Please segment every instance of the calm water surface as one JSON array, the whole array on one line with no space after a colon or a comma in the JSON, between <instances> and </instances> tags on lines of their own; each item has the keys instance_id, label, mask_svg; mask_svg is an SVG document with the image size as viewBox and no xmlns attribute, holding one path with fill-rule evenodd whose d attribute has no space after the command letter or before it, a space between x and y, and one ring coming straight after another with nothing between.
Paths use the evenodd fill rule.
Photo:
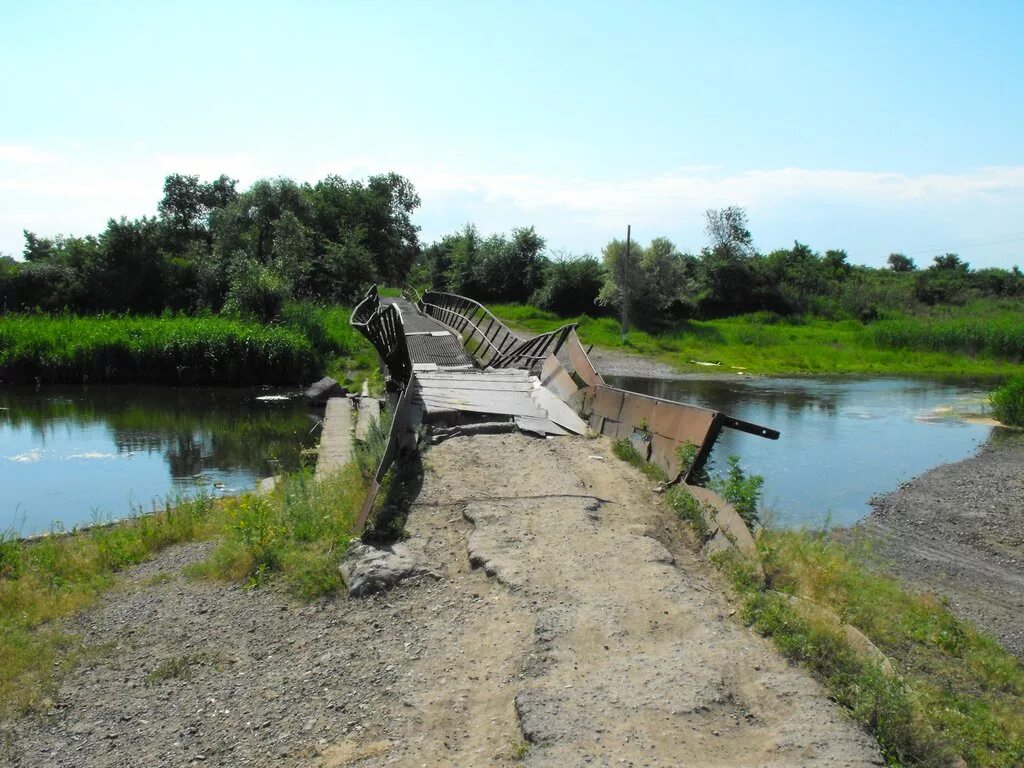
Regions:
<instances>
[{"instance_id":1,"label":"calm water surface","mask_svg":"<svg viewBox=\"0 0 1024 768\"><path fill-rule=\"evenodd\" d=\"M298 466L301 449L316 439L308 433L315 422L300 399L262 400L256 398L283 394L279 391L234 389L188 389L126 386L77 388L0 388L0 530L11 529L24 535L130 515L171 497L192 495L203 492L220 495L251 489L257 479Z\"/></svg>"},{"instance_id":2,"label":"calm water surface","mask_svg":"<svg viewBox=\"0 0 1024 768\"><path fill-rule=\"evenodd\" d=\"M990 435L992 427L967 422L953 414L984 414L986 387L904 379L740 379L733 381L670 381L628 377L605 377L615 386L719 410L735 417L780 430L780 440L771 441L727 429L722 432L712 457L717 467L724 468L727 455L740 455L744 468L765 477L764 500L776 525L791 526L853 523L870 513L869 498L896 489L900 484L937 465L970 457Z\"/></svg>"}]
</instances>

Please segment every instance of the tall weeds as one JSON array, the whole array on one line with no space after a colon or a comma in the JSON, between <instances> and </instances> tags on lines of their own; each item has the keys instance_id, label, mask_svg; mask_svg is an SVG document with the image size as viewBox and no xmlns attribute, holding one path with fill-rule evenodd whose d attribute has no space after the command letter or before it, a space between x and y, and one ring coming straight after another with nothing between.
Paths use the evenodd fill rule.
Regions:
<instances>
[{"instance_id":1,"label":"tall weeds","mask_svg":"<svg viewBox=\"0 0 1024 768\"><path fill-rule=\"evenodd\" d=\"M103 316L83 317L66 314L57 316L35 315L5 315L0 321L0 377L5 380L73 383L124 382L128 381L173 384L217 384L238 385L295 383L308 379L318 368L318 357L311 341L296 331L217 316L171 316L157 317Z\"/></svg>"}]
</instances>

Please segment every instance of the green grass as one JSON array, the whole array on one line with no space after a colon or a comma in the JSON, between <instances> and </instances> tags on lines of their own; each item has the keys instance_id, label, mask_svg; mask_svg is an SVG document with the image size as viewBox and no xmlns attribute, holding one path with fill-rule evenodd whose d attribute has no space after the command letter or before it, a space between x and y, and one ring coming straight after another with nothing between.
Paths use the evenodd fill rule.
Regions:
<instances>
[{"instance_id":1,"label":"green grass","mask_svg":"<svg viewBox=\"0 0 1024 768\"><path fill-rule=\"evenodd\" d=\"M369 380L372 392L383 392L383 382L376 352L370 342L350 325L351 308L339 306L325 306L308 303L293 303L284 308L281 319L286 326L308 339L321 356L320 370L354 391L359 391L364 380Z\"/></svg>"},{"instance_id":2,"label":"green grass","mask_svg":"<svg viewBox=\"0 0 1024 768\"><path fill-rule=\"evenodd\" d=\"M288 328L261 325L221 316L165 316L161 317L44 315L21 315L0 316L0 376L3 380L51 383L148 382L166 384L218 384L237 385L298 383L311 377L319 366L317 353L309 339Z\"/></svg>"},{"instance_id":3,"label":"green grass","mask_svg":"<svg viewBox=\"0 0 1024 768\"><path fill-rule=\"evenodd\" d=\"M291 593L300 598L311 599L331 593L342 584L337 566L353 535L355 522L368 485L353 462L334 475L315 482L308 471L290 475L269 494L263 496L248 494L223 501L218 521L219 544L207 560L189 569L190 575L243 582L255 588L280 575Z\"/></svg>"},{"instance_id":4,"label":"green grass","mask_svg":"<svg viewBox=\"0 0 1024 768\"><path fill-rule=\"evenodd\" d=\"M163 511L112 526L100 527L64 536L52 536L24 543L0 534L0 660L0 714L36 708L55 691L58 678L53 673L71 665L82 649L80 642L59 628L56 620L91 605L114 582L117 572L144 560L166 546L209 535L217 504L209 499L201 498L166 507Z\"/></svg>"},{"instance_id":5,"label":"green grass","mask_svg":"<svg viewBox=\"0 0 1024 768\"><path fill-rule=\"evenodd\" d=\"M1001 422L1008 425L1024 427L1024 376L1018 376L994 391L990 397L993 416Z\"/></svg>"},{"instance_id":6,"label":"green grass","mask_svg":"<svg viewBox=\"0 0 1024 768\"><path fill-rule=\"evenodd\" d=\"M764 585L751 576L750 563L735 555L722 559L743 600L743 619L761 633L770 637L788 657L807 666L824 682L831 694L876 735L890 765L921 766L949 765L954 756L962 756L969 766L1011 766L1024 762L1024 668L994 640L954 616L942 602L910 591L895 579L877 572L864 545L847 547L823 533L770 530L758 536L758 553L767 579ZM858 654L841 633L837 618L860 629L893 663L898 676L884 675L878 664ZM788 594L802 599L791 603Z\"/></svg>"},{"instance_id":7,"label":"green grass","mask_svg":"<svg viewBox=\"0 0 1024 768\"><path fill-rule=\"evenodd\" d=\"M355 461L316 483L307 470L288 475L267 495L248 494L226 499L200 498L166 506L163 511L112 525L23 542L0 534L0 683L0 716L44 708L55 693L61 675L87 650L79 639L62 630L60 619L92 605L116 582L118 572L146 560L168 545L200 539L215 539L217 544L207 559L188 568L188 576L240 581L253 588L279 578L290 593L303 600L330 594L341 586L338 564L354 534L354 525L368 485ZM188 673L188 667L210 660L183 658L151 673L150 683ZM151 587L163 580L150 577Z\"/></svg>"},{"instance_id":8,"label":"green grass","mask_svg":"<svg viewBox=\"0 0 1024 768\"><path fill-rule=\"evenodd\" d=\"M763 313L706 321L685 321L656 334L632 329L623 344L616 318L563 318L528 305L494 305L489 308L509 325L535 333L547 332L566 322L579 322L578 331L583 343L640 354L664 361L685 372L713 372L773 375L812 374L878 374L1001 377L1021 371L1019 350L1010 319L1013 313L990 313L975 324L982 329L991 326L991 341L979 346L966 335L961 343L936 344L926 330L937 321L932 317L907 317L866 326L855 320L800 319L787 321L775 315ZM951 324L965 323L969 312L965 308L957 318L948 320ZM697 365L693 360L720 363L720 368ZM897 337L896 329L909 332ZM918 329L921 333L911 334L907 329Z\"/></svg>"}]
</instances>

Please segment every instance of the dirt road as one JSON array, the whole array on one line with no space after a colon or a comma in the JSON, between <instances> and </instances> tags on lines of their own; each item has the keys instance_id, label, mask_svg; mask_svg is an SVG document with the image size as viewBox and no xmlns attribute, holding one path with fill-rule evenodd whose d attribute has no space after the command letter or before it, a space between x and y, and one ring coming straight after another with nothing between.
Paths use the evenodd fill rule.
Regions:
<instances>
[{"instance_id":1,"label":"dirt road","mask_svg":"<svg viewBox=\"0 0 1024 768\"><path fill-rule=\"evenodd\" d=\"M408 521L409 547L441 577L404 583L389 593L362 600L337 599L310 606L294 603L270 588L246 592L237 587L190 582L180 576L181 565L202 556L202 546L178 548L137 570L98 609L78 619L77 626L99 650L67 679L51 714L17 724L10 750L16 766L224 765L345 766L819 766L881 765L876 743L835 706L812 679L780 658L770 644L739 625L712 569L693 554L682 531L639 472L611 457L607 441L577 439L543 440L508 434L456 438L433 448L424 456L425 483ZM187 675L155 679L154 672L186 653L196 657Z\"/></svg>"}]
</instances>

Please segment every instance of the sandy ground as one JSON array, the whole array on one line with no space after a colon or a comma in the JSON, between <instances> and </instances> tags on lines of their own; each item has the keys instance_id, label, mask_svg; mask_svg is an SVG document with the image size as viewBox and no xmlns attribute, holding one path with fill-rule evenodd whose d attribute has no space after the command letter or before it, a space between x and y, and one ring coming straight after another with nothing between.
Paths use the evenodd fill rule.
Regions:
<instances>
[{"instance_id":1,"label":"sandy ground","mask_svg":"<svg viewBox=\"0 0 1024 768\"><path fill-rule=\"evenodd\" d=\"M390 592L361 600L340 597L310 605L293 601L272 587L255 590L186 580L180 568L202 557L208 545L179 546L131 572L99 607L76 618L72 626L96 652L66 678L50 713L14 722L2 763L14 766L480 766L524 764L530 766L860 766L881 764L876 744L833 704L809 675L785 662L768 642L739 624L713 569L693 554L684 533L638 471L611 458L607 441L578 439L543 440L508 434L456 438L433 448L424 456L425 484L408 521L409 547L442 576L404 583ZM153 680L162 663L185 656L193 662L184 676Z\"/></svg>"},{"instance_id":2,"label":"sandy ground","mask_svg":"<svg viewBox=\"0 0 1024 768\"><path fill-rule=\"evenodd\" d=\"M861 528L877 539L877 548L887 567L909 583L946 598L955 612L996 636L1008 650L1024 660L1024 433L1000 429L972 458L932 469L892 493L873 500L873 513Z\"/></svg>"}]
</instances>

